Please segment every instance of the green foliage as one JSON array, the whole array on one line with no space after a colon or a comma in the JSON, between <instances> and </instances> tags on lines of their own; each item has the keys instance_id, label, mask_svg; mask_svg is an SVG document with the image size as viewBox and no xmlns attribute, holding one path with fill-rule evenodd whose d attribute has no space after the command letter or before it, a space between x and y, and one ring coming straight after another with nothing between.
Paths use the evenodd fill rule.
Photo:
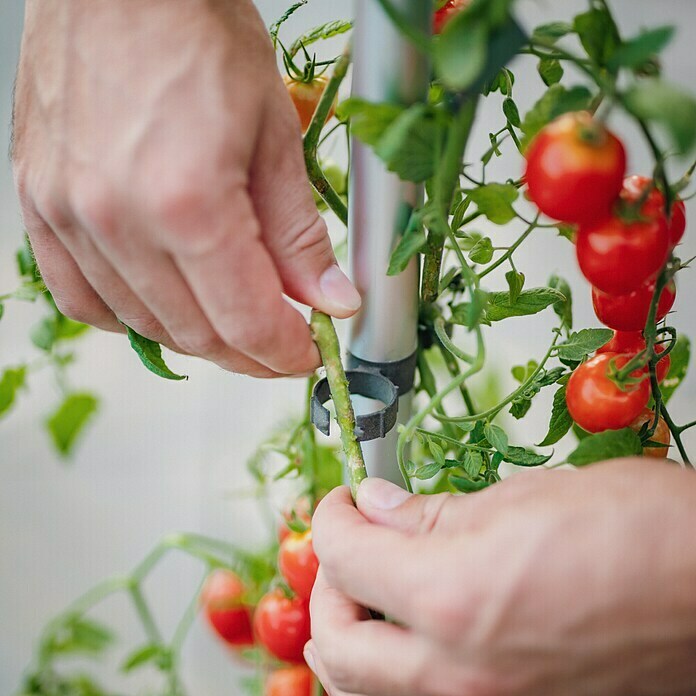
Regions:
<instances>
[{"instance_id":1,"label":"green foliage","mask_svg":"<svg viewBox=\"0 0 696 696\"><path fill-rule=\"evenodd\" d=\"M180 375L176 374L169 369L162 357L162 352L161 347L158 343L144 337L139 334L129 327L126 327L129 341L131 346L138 356L145 367L153 373L165 379L180 381L188 379L186 375Z\"/></svg>"},{"instance_id":2,"label":"green foliage","mask_svg":"<svg viewBox=\"0 0 696 696\"><path fill-rule=\"evenodd\" d=\"M571 330L573 327L572 292L570 287L566 280L556 275L552 275L547 283L549 287L558 291L563 295L563 299L560 299L553 304L554 311L561 320L563 325L567 330Z\"/></svg>"},{"instance_id":3,"label":"green foliage","mask_svg":"<svg viewBox=\"0 0 696 696\"><path fill-rule=\"evenodd\" d=\"M663 402L668 403L681 383L685 379L689 365L691 350L691 343L689 338L683 334L678 336L676 344L670 353L670 368L666 377L661 386L661 391Z\"/></svg>"},{"instance_id":4,"label":"green foliage","mask_svg":"<svg viewBox=\"0 0 696 696\"><path fill-rule=\"evenodd\" d=\"M614 50L608 63L610 68L614 70L623 67L639 69L656 56L671 40L674 34L674 27L664 26L651 30L641 32L638 36L623 42Z\"/></svg>"},{"instance_id":5,"label":"green foliage","mask_svg":"<svg viewBox=\"0 0 696 696\"><path fill-rule=\"evenodd\" d=\"M492 183L467 191L467 196L478 208L479 212L485 216L492 222L499 225L507 224L517 216L512 205L517 199L519 195L517 188L511 184Z\"/></svg>"},{"instance_id":6,"label":"green foliage","mask_svg":"<svg viewBox=\"0 0 696 696\"><path fill-rule=\"evenodd\" d=\"M642 444L639 436L629 428L618 430L608 430L604 432L593 434L581 440L577 447L568 457L567 462L578 467L601 461L630 456L637 456L642 454Z\"/></svg>"},{"instance_id":7,"label":"green foliage","mask_svg":"<svg viewBox=\"0 0 696 696\"><path fill-rule=\"evenodd\" d=\"M488 301L485 312L486 319L491 322L500 321L512 317L527 316L539 313L555 303L565 298L559 291L546 287L522 290L513 304L509 291L495 292L488 293Z\"/></svg>"},{"instance_id":8,"label":"green foliage","mask_svg":"<svg viewBox=\"0 0 696 696\"><path fill-rule=\"evenodd\" d=\"M18 392L25 384L27 370L26 365L12 368L6 368L0 377L0 420L7 414L14 404Z\"/></svg>"},{"instance_id":9,"label":"green foliage","mask_svg":"<svg viewBox=\"0 0 696 696\"><path fill-rule=\"evenodd\" d=\"M335 20L320 25L311 29L296 40L293 43L288 51L289 55L293 58L304 46L305 48L318 41L328 39L346 33L352 29L352 22L341 20Z\"/></svg>"},{"instance_id":10,"label":"green foliage","mask_svg":"<svg viewBox=\"0 0 696 696\"><path fill-rule=\"evenodd\" d=\"M566 398L566 385L563 385L554 393L552 411L548 431L545 437L539 444L540 447L550 446L556 443L567 434L573 424L573 422L567 407Z\"/></svg>"},{"instance_id":11,"label":"green foliage","mask_svg":"<svg viewBox=\"0 0 696 696\"><path fill-rule=\"evenodd\" d=\"M72 451L76 441L98 408L98 400L93 394L78 392L68 394L55 412L46 420L46 425L59 454L67 457Z\"/></svg>"},{"instance_id":12,"label":"green foliage","mask_svg":"<svg viewBox=\"0 0 696 696\"><path fill-rule=\"evenodd\" d=\"M606 8L595 6L590 10L575 17L573 27L579 38L581 43L591 60L600 67L607 66L610 59L620 44L620 38L615 23Z\"/></svg>"},{"instance_id":13,"label":"green foliage","mask_svg":"<svg viewBox=\"0 0 696 696\"><path fill-rule=\"evenodd\" d=\"M549 87L560 82L564 74L564 70L559 60L548 58L543 58L538 65L538 72L544 83Z\"/></svg>"},{"instance_id":14,"label":"green foliage","mask_svg":"<svg viewBox=\"0 0 696 696\"><path fill-rule=\"evenodd\" d=\"M650 123L662 126L670 138L673 146L678 153L686 154L692 150L696 141L696 99L681 89L656 78L643 80L628 89L623 97L624 104L633 115Z\"/></svg>"},{"instance_id":15,"label":"green foliage","mask_svg":"<svg viewBox=\"0 0 696 696\"><path fill-rule=\"evenodd\" d=\"M610 329L583 329L579 331L572 333L566 341L558 345L558 354L559 358L569 361L581 361L599 348L605 345L613 337L613 331Z\"/></svg>"},{"instance_id":16,"label":"green foliage","mask_svg":"<svg viewBox=\"0 0 696 696\"><path fill-rule=\"evenodd\" d=\"M124 673L128 673L148 665L153 665L158 668L166 670L170 668L172 658L171 652L167 647L160 644L148 643L129 654L123 662L121 669Z\"/></svg>"},{"instance_id":17,"label":"green foliage","mask_svg":"<svg viewBox=\"0 0 696 696\"><path fill-rule=\"evenodd\" d=\"M521 142L524 148L528 145L536 134L547 124L564 113L589 109L592 98L592 94L586 86L574 86L569 89L559 84L553 84L526 114L521 125L521 129L524 135Z\"/></svg>"}]
</instances>

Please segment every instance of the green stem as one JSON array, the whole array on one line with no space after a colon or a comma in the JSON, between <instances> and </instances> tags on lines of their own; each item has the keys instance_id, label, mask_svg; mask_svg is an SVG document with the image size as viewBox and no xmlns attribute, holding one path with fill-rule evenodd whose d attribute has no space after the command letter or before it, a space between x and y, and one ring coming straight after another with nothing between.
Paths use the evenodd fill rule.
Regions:
<instances>
[{"instance_id":1,"label":"green stem","mask_svg":"<svg viewBox=\"0 0 696 696\"><path fill-rule=\"evenodd\" d=\"M179 653L198 612L200 593L208 573L207 569L192 599L189 603L176 628L171 643L171 651L175 654Z\"/></svg>"},{"instance_id":2,"label":"green stem","mask_svg":"<svg viewBox=\"0 0 696 696\"><path fill-rule=\"evenodd\" d=\"M146 601L139 583L132 583L129 588L129 593L133 602L136 612L145 632L148 641L154 644L162 644L162 637L157 627L153 616Z\"/></svg>"},{"instance_id":3,"label":"green stem","mask_svg":"<svg viewBox=\"0 0 696 696\"><path fill-rule=\"evenodd\" d=\"M412 492L411 480L406 472L404 458L406 445L410 442L416 430L426 417L430 415L439 408L446 396L483 368L485 357L485 350L480 326L476 326L475 330L477 338L477 358L470 367L455 378L442 390L433 396L427 404L410 419L399 435L397 446L397 458L407 489ZM457 419L436 415L438 419L447 422L456 422Z\"/></svg>"},{"instance_id":4,"label":"green stem","mask_svg":"<svg viewBox=\"0 0 696 696\"><path fill-rule=\"evenodd\" d=\"M481 271L478 275L479 279L481 279L503 264L507 259L511 258L516 250L527 238L537 226L538 214L529 224L529 225L522 235L509 247L509 249L494 262Z\"/></svg>"},{"instance_id":5,"label":"green stem","mask_svg":"<svg viewBox=\"0 0 696 696\"><path fill-rule=\"evenodd\" d=\"M454 192L459 184L459 179L466 146L473 125L478 99L472 97L461 101L449 127L442 159L434 180L434 204L438 212L429 228L425 254L422 285L422 298L424 303L431 303L437 298L438 294L442 256L445 240L448 236L449 224L448 220ZM464 272L469 268L465 265Z\"/></svg>"},{"instance_id":6,"label":"green stem","mask_svg":"<svg viewBox=\"0 0 696 696\"><path fill-rule=\"evenodd\" d=\"M341 359L340 345L331 317L313 309L310 324L313 338L317 345L325 368L332 398L336 413L336 419L339 426L343 450L346 457L352 495L355 500L360 482L367 477L366 469L361 446L355 435L356 422L347 379Z\"/></svg>"},{"instance_id":7,"label":"green stem","mask_svg":"<svg viewBox=\"0 0 696 696\"><path fill-rule=\"evenodd\" d=\"M347 73L351 60L349 46L336 62L333 73L320 100L309 127L304 136L304 151L305 163L309 179L315 189L329 207L346 226L348 222L348 213L347 206L325 176L318 162L318 148L321 134L337 95L339 88Z\"/></svg>"},{"instance_id":8,"label":"green stem","mask_svg":"<svg viewBox=\"0 0 696 696\"><path fill-rule=\"evenodd\" d=\"M447 369L451 377L454 378L458 377L461 371L457 362L453 355L446 349L444 345L440 345L440 350ZM459 387L459 391L469 415L473 414L477 411L468 388L463 382Z\"/></svg>"},{"instance_id":9,"label":"green stem","mask_svg":"<svg viewBox=\"0 0 696 696\"><path fill-rule=\"evenodd\" d=\"M561 333L557 332L553 342L535 370L523 384L495 406L483 412L467 416L453 417L445 417L435 414L433 416L442 422L457 423L474 422L478 420L489 419L495 417L502 409L524 393L540 373L551 356Z\"/></svg>"}]
</instances>

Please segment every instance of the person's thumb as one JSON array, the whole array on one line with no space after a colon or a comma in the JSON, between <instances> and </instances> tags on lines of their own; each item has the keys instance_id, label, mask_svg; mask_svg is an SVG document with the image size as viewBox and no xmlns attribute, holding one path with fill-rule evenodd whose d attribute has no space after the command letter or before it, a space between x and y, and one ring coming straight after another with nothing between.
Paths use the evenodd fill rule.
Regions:
<instances>
[{"instance_id":1,"label":"person's thumb","mask_svg":"<svg viewBox=\"0 0 696 696\"><path fill-rule=\"evenodd\" d=\"M412 534L425 533L448 526L454 519L455 509L460 501L457 497L447 493L435 495L414 495L385 480L376 478L367 478L360 484L357 497L357 509L371 522Z\"/></svg>"},{"instance_id":2,"label":"person's thumb","mask_svg":"<svg viewBox=\"0 0 696 696\"><path fill-rule=\"evenodd\" d=\"M293 299L339 318L345 318L355 313L362 303L359 293L338 266L325 222L318 213L307 178L302 151L302 141L296 116L286 95L279 95L267 114L255 155L251 173L250 189L261 228L264 243L273 260L283 284L284 292Z\"/></svg>"}]
</instances>

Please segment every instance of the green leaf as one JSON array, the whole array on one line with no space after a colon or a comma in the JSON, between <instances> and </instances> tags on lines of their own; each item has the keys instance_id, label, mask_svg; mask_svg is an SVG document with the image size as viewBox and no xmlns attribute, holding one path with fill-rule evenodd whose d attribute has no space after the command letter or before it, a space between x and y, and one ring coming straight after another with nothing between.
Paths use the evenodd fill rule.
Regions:
<instances>
[{"instance_id":1,"label":"green leaf","mask_svg":"<svg viewBox=\"0 0 696 696\"><path fill-rule=\"evenodd\" d=\"M503 112L506 118L511 125L517 127L521 126L521 120L518 107L515 102L511 97L507 97L503 102Z\"/></svg>"},{"instance_id":2,"label":"green leaf","mask_svg":"<svg viewBox=\"0 0 696 696\"><path fill-rule=\"evenodd\" d=\"M36 263L28 236L25 233L23 245L16 253L16 264L19 275L25 280L32 282L38 282L42 280Z\"/></svg>"},{"instance_id":3,"label":"green leaf","mask_svg":"<svg viewBox=\"0 0 696 696\"><path fill-rule=\"evenodd\" d=\"M463 325L470 329L474 328L482 318L487 310L488 297L488 293L480 289L474 289L473 294L472 301L462 303L452 307L452 323Z\"/></svg>"},{"instance_id":4,"label":"green leaf","mask_svg":"<svg viewBox=\"0 0 696 696\"><path fill-rule=\"evenodd\" d=\"M131 672L145 665L154 663L159 668L163 662L170 658L170 654L166 647L158 644L149 644L137 649L127 656L120 670L125 673Z\"/></svg>"},{"instance_id":5,"label":"green leaf","mask_svg":"<svg viewBox=\"0 0 696 696\"><path fill-rule=\"evenodd\" d=\"M302 49L302 46L306 47L318 41L328 39L345 33L351 30L353 26L351 22L343 20L333 20L313 28L294 41L288 52L292 58Z\"/></svg>"},{"instance_id":6,"label":"green leaf","mask_svg":"<svg viewBox=\"0 0 696 696\"><path fill-rule=\"evenodd\" d=\"M427 480L432 478L440 472L442 468L442 465L436 462L432 462L423 465L417 468L414 474L415 478L422 480Z\"/></svg>"},{"instance_id":7,"label":"green leaf","mask_svg":"<svg viewBox=\"0 0 696 696\"><path fill-rule=\"evenodd\" d=\"M462 467L466 472L468 476L472 478L476 477L479 473L483 464L483 458L480 451L471 449L466 449L462 461Z\"/></svg>"},{"instance_id":8,"label":"green leaf","mask_svg":"<svg viewBox=\"0 0 696 696\"><path fill-rule=\"evenodd\" d=\"M509 446L507 453L503 456L505 461L518 466L529 467L533 467L540 466L546 463L551 459L552 455L541 455L522 447Z\"/></svg>"},{"instance_id":9,"label":"green leaf","mask_svg":"<svg viewBox=\"0 0 696 696\"><path fill-rule=\"evenodd\" d=\"M393 123L404 110L404 107L389 103L381 103L375 104L359 98L351 98L342 102L337 109L337 117L343 121L350 121L351 133L367 145L375 147L388 127Z\"/></svg>"},{"instance_id":10,"label":"green leaf","mask_svg":"<svg viewBox=\"0 0 696 696\"><path fill-rule=\"evenodd\" d=\"M126 326L128 337L133 350L136 352L144 366L153 373L163 378L177 381L189 379L184 375L178 375L172 372L167 366L162 357L161 345L142 336L129 327Z\"/></svg>"},{"instance_id":11,"label":"green leaf","mask_svg":"<svg viewBox=\"0 0 696 696\"><path fill-rule=\"evenodd\" d=\"M605 66L620 43L618 32L610 14L603 8L594 8L587 12L576 16L573 25L574 29L577 33L581 43L591 60L599 66Z\"/></svg>"},{"instance_id":12,"label":"green leaf","mask_svg":"<svg viewBox=\"0 0 696 696\"><path fill-rule=\"evenodd\" d=\"M472 16L467 12L461 12L448 23L440 36L435 38L433 49L433 61L436 74L445 86L454 91L462 91L470 87L481 77L487 62L489 32L485 22Z\"/></svg>"},{"instance_id":13,"label":"green leaf","mask_svg":"<svg viewBox=\"0 0 696 696\"><path fill-rule=\"evenodd\" d=\"M521 419L525 417L529 411L532 405L532 400L527 398L519 398L514 400L509 411L512 416L516 419Z\"/></svg>"},{"instance_id":14,"label":"green leaf","mask_svg":"<svg viewBox=\"0 0 696 696\"><path fill-rule=\"evenodd\" d=\"M543 81L547 86L551 86L560 82L564 74L564 70L561 64L557 59L544 58L540 60L538 67L538 72Z\"/></svg>"},{"instance_id":15,"label":"green leaf","mask_svg":"<svg viewBox=\"0 0 696 696\"><path fill-rule=\"evenodd\" d=\"M0 420L10 410L14 403L18 392L25 384L27 370L26 366L11 368L6 368L3 372L0 378Z\"/></svg>"},{"instance_id":16,"label":"green leaf","mask_svg":"<svg viewBox=\"0 0 696 696\"><path fill-rule=\"evenodd\" d=\"M516 217L512 205L517 199L519 195L517 188L512 184L493 183L481 186L467 192L468 197L476 204L480 212L495 224L502 225L506 224Z\"/></svg>"},{"instance_id":17,"label":"green leaf","mask_svg":"<svg viewBox=\"0 0 696 696\"><path fill-rule=\"evenodd\" d=\"M89 654L93 655L100 654L113 643L114 639L112 632L103 624L87 619L82 616L70 616L62 623L54 628L46 641L42 644L42 648L49 655Z\"/></svg>"},{"instance_id":18,"label":"green leaf","mask_svg":"<svg viewBox=\"0 0 696 696\"><path fill-rule=\"evenodd\" d=\"M308 3L309 0L300 0L290 6L279 18L279 19L270 26L269 32L275 48L278 33L281 26L299 9Z\"/></svg>"},{"instance_id":19,"label":"green leaf","mask_svg":"<svg viewBox=\"0 0 696 696\"><path fill-rule=\"evenodd\" d=\"M509 290L509 299L510 305L514 305L517 301L525 283L525 274L512 269L505 274L505 276Z\"/></svg>"},{"instance_id":20,"label":"green leaf","mask_svg":"<svg viewBox=\"0 0 696 696\"><path fill-rule=\"evenodd\" d=\"M521 365L513 366L511 373L514 379L521 384L526 382L538 368L538 363L534 360L529 360L527 365Z\"/></svg>"},{"instance_id":21,"label":"green leaf","mask_svg":"<svg viewBox=\"0 0 696 696\"><path fill-rule=\"evenodd\" d=\"M482 480L474 481L460 476L450 475L449 477L449 481L456 490L465 493L473 493L484 489L491 485L488 481Z\"/></svg>"},{"instance_id":22,"label":"green leaf","mask_svg":"<svg viewBox=\"0 0 696 696\"><path fill-rule=\"evenodd\" d=\"M390 171L394 172L403 180L419 183L431 178L435 171L435 156L437 142L442 133L440 123L426 104L417 104L400 113L383 132L374 147L374 151L385 163Z\"/></svg>"},{"instance_id":23,"label":"green leaf","mask_svg":"<svg viewBox=\"0 0 696 696\"><path fill-rule=\"evenodd\" d=\"M565 36L573 31L573 27L568 23L558 21L538 26L533 30L532 39L535 43L543 43L547 45L553 45L559 39Z\"/></svg>"},{"instance_id":24,"label":"green leaf","mask_svg":"<svg viewBox=\"0 0 696 696\"><path fill-rule=\"evenodd\" d=\"M66 456L70 454L77 439L98 408L98 400L90 393L74 393L68 395L57 409L46 421L46 425L56 448L61 455Z\"/></svg>"},{"instance_id":25,"label":"green leaf","mask_svg":"<svg viewBox=\"0 0 696 696\"><path fill-rule=\"evenodd\" d=\"M523 148L526 148L535 135L550 122L562 114L569 112L588 109L593 96L586 86L577 86L567 89L558 83L550 87L526 114L521 126L521 130L524 134L522 141Z\"/></svg>"},{"instance_id":26,"label":"green leaf","mask_svg":"<svg viewBox=\"0 0 696 696\"><path fill-rule=\"evenodd\" d=\"M691 150L696 141L696 99L690 94L657 78L642 80L627 90L623 100L625 107L635 116L652 124L659 124L665 129L678 153L685 154Z\"/></svg>"},{"instance_id":27,"label":"green leaf","mask_svg":"<svg viewBox=\"0 0 696 696\"><path fill-rule=\"evenodd\" d=\"M438 443L431 439L429 439L428 442L429 449L436 462L440 467L444 466L445 462L445 457L443 449Z\"/></svg>"},{"instance_id":28,"label":"green leaf","mask_svg":"<svg viewBox=\"0 0 696 696\"><path fill-rule=\"evenodd\" d=\"M487 319L492 322L499 321L511 317L534 315L564 298L560 292L551 288L536 288L522 291L516 301L511 304L509 291L501 292L493 292L488 294L488 303L485 311Z\"/></svg>"},{"instance_id":29,"label":"green leaf","mask_svg":"<svg viewBox=\"0 0 696 696\"><path fill-rule=\"evenodd\" d=\"M669 372L661 385L661 392L664 403L668 403L675 391L683 381L686 376L690 360L691 345L690 340L687 336L680 334L674 347L669 355L671 360Z\"/></svg>"},{"instance_id":30,"label":"green leaf","mask_svg":"<svg viewBox=\"0 0 696 696\"><path fill-rule=\"evenodd\" d=\"M566 402L566 386L563 385L554 393L552 411L548 431L541 443L537 446L543 447L552 445L558 442L561 438L565 436L572 426L573 422L568 410Z\"/></svg>"},{"instance_id":31,"label":"green leaf","mask_svg":"<svg viewBox=\"0 0 696 696\"><path fill-rule=\"evenodd\" d=\"M580 361L593 352L605 345L613 337L613 331L610 329L598 329L583 329L577 332L572 333L566 341L558 345L558 357L565 360L574 361Z\"/></svg>"},{"instance_id":32,"label":"green leaf","mask_svg":"<svg viewBox=\"0 0 696 696\"><path fill-rule=\"evenodd\" d=\"M639 68L659 53L671 40L674 34L674 26L663 26L651 30L642 32L637 36L624 42L613 52L609 61L609 67L614 70L624 67L633 68Z\"/></svg>"},{"instance_id":33,"label":"green leaf","mask_svg":"<svg viewBox=\"0 0 696 696\"><path fill-rule=\"evenodd\" d=\"M24 301L33 302L41 295L46 292L46 288L42 280L37 280L35 281L26 281L10 295L11 297L17 300Z\"/></svg>"},{"instance_id":34,"label":"green leaf","mask_svg":"<svg viewBox=\"0 0 696 696\"><path fill-rule=\"evenodd\" d=\"M596 462L610 459L642 454L642 445L639 436L629 428L618 430L611 430L591 435L582 440L577 447L568 457L567 461L576 466L582 466Z\"/></svg>"},{"instance_id":35,"label":"green leaf","mask_svg":"<svg viewBox=\"0 0 696 696\"><path fill-rule=\"evenodd\" d=\"M1 320L4 314L4 305L1 301L0 303L0 320Z\"/></svg>"},{"instance_id":36,"label":"green leaf","mask_svg":"<svg viewBox=\"0 0 696 696\"><path fill-rule=\"evenodd\" d=\"M387 275L392 276L397 275L405 270L411 259L423 249L427 240L425 232L419 218L408 226L393 252L389 264Z\"/></svg>"},{"instance_id":37,"label":"green leaf","mask_svg":"<svg viewBox=\"0 0 696 696\"><path fill-rule=\"evenodd\" d=\"M507 434L500 426L489 423L485 423L484 430L485 437L492 447L505 456L508 452L509 440Z\"/></svg>"},{"instance_id":38,"label":"green leaf","mask_svg":"<svg viewBox=\"0 0 696 696\"><path fill-rule=\"evenodd\" d=\"M576 232L575 228L573 226L561 223L557 225L558 235L563 238L573 243L575 242Z\"/></svg>"},{"instance_id":39,"label":"green leaf","mask_svg":"<svg viewBox=\"0 0 696 696\"><path fill-rule=\"evenodd\" d=\"M477 241L469 253L469 257L472 262L480 264L485 264L491 261L494 252L492 243L489 237L484 237L478 241Z\"/></svg>"},{"instance_id":40,"label":"green leaf","mask_svg":"<svg viewBox=\"0 0 696 696\"><path fill-rule=\"evenodd\" d=\"M572 292L570 286L565 279L554 274L549 278L548 285L549 287L558 291L563 295L563 299L556 302L553 306L555 312L568 330L572 329L573 324L572 301Z\"/></svg>"}]
</instances>

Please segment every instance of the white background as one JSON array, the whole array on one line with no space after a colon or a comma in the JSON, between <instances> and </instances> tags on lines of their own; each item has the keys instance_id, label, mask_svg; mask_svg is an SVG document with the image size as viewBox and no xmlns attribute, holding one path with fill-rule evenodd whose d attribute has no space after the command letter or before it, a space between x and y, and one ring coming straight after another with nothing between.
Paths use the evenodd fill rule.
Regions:
<instances>
[{"instance_id":1,"label":"white background","mask_svg":"<svg viewBox=\"0 0 696 696\"><path fill-rule=\"evenodd\" d=\"M166 382L146 373L122 337L95 333L85 340L72 375L75 385L97 391L102 397L102 410L70 464L61 463L53 453L39 424L59 397L48 375L36 375L15 412L0 425L0 693L12 694L30 657L32 644L47 619L99 579L131 568L163 534L175 530L198 531L246 543L257 541L265 534L249 500L230 498L230 492L247 486L243 461L272 425L297 409L303 399L301 382L262 382L227 374L202 362L173 357L172 364L192 377L184 384ZM695 65L692 36L696 7L686 0L614 0L622 31L630 35L643 27L672 23L680 30L664 61L666 75L679 84L690 86ZM587 286L575 269L571 246L541 229L516 257L530 284L543 283L550 273L559 269L573 282L578 325L594 325ZM212 696L234 693L235 666L198 623L186 650L185 677L191 693ZM9 133L11 89L21 31L22 1L4 0L0 5L0 151L6 151ZM489 348L505 367L542 354L549 339L547 318L507 322L493 333ZM173 624L198 578L197 566L172 559L148 586L166 628ZM6 159L0 167L0 293L15 286L12 253L20 241L22 229ZM11 303L0 326L0 365L8 365L34 354L26 336L38 308ZM290 37L305 27L350 14L349 2L327 0L312 3L288 27ZM582 2L520 2L520 17L527 26L570 15ZM694 334L693 299L696 292L694 273L682 274L674 324ZM627 142L631 170L649 173L648 155L634 130L617 123ZM540 82L533 69L518 77L514 95L525 109L540 93ZM696 379L690 379L674 403L681 420L692 420L696 401ZM123 618L123 605L114 602L105 609L121 628L121 638L137 643L142 638L132 622ZM499 128L498 101L491 101L480 114L478 142L486 142L486 132ZM541 405L530 427L516 431L520 443L540 441L544 425ZM258 4L268 23L278 16L287 4L284 0L264 0ZM155 675L119 683L126 693L140 693L155 683ZM683 258L696 253L693 224L687 233ZM495 243L513 240L511 230L491 228ZM500 169L500 179L518 173ZM691 220L696 220L696 207L689 204Z\"/></svg>"}]
</instances>

